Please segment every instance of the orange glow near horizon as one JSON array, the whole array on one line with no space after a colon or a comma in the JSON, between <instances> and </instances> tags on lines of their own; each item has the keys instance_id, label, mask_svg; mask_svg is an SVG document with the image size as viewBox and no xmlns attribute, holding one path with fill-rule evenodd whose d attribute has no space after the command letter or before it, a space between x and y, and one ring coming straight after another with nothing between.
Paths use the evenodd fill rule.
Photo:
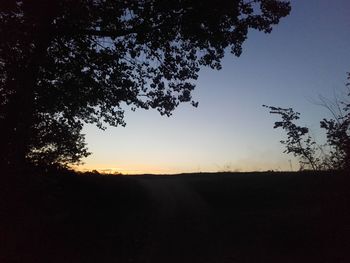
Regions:
<instances>
[{"instance_id":1,"label":"orange glow near horizon","mask_svg":"<svg viewBox=\"0 0 350 263\"><path fill-rule=\"evenodd\" d=\"M294 161L291 168L289 161L284 159L282 159L273 163L265 162L259 162L251 160L240 160L236 162L231 164L219 165L207 165L199 166L195 169L192 165L186 167L185 165L181 167L177 167L173 165L169 164L168 165L163 163L158 165L142 164L133 164L129 163L124 165L119 165L97 164L89 163L89 165L74 166L72 168L78 171L90 171L95 170L101 173L110 174L114 174L119 173L127 175L148 174L172 174L189 173L212 172L242 172L263 171L272 170L279 171L283 171L298 170L298 165Z\"/></svg>"},{"instance_id":2,"label":"orange glow near horizon","mask_svg":"<svg viewBox=\"0 0 350 263\"><path fill-rule=\"evenodd\" d=\"M101 173L109 174L118 173L129 175L138 174L168 174L177 173L174 171L170 171L172 170L166 169L158 168L150 166L142 165L129 166L129 165L124 166L102 165L83 165L81 166L75 166L71 168L75 169L75 170L84 172L85 171L90 171L95 170Z\"/></svg>"},{"instance_id":3,"label":"orange glow near horizon","mask_svg":"<svg viewBox=\"0 0 350 263\"><path fill-rule=\"evenodd\" d=\"M145 170L139 169L135 169L129 168L131 169L126 168L110 167L103 167L99 168L91 167L73 167L73 169L83 172L96 170L97 171L100 173L105 174L119 174L117 173L128 175L147 174L171 174L171 172L169 171L159 170L155 169L153 170L149 169Z\"/></svg>"}]
</instances>

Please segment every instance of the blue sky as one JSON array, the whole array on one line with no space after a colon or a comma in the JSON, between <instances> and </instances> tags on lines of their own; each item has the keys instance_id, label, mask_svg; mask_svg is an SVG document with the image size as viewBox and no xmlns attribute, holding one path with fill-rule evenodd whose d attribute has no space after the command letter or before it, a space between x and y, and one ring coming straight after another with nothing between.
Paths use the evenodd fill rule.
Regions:
<instances>
[{"instance_id":1,"label":"blue sky","mask_svg":"<svg viewBox=\"0 0 350 263\"><path fill-rule=\"evenodd\" d=\"M284 136L283 132L272 128L277 116L270 115L266 109L262 108L262 104L293 108L301 113L301 124L305 124L310 128L316 139L322 141L323 136L319 128L319 121L329 112L313 103L320 95L332 98L335 91L343 91L346 78L346 72L350 71L350 1L346 0L296 0L292 2L292 13L275 27L271 34L267 34L251 31L244 45L243 53L238 59L228 52L223 61L223 70L217 71L205 68L201 70L196 90L193 94L195 100L199 100L199 107L195 108L187 104L180 105L171 118L161 116L155 111L146 111L126 112L127 127L109 128L103 132L90 125L86 125L84 131L88 145L92 155L85 159L81 169L110 169L124 173L170 173L231 170L236 171L269 170L290 170L290 159L294 169L299 168L295 159L283 153L283 147L279 142Z\"/></svg>"}]
</instances>

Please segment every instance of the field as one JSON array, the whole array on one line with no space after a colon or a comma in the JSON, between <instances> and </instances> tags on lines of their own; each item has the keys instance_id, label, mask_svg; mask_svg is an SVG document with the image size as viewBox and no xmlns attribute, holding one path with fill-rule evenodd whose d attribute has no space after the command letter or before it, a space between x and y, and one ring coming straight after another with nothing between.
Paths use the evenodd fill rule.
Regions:
<instances>
[{"instance_id":1,"label":"field","mask_svg":"<svg viewBox=\"0 0 350 263\"><path fill-rule=\"evenodd\" d=\"M208 173L165 176L120 176L76 175L69 173L62 175L37 175L17 176L5 175L0 187L0 262L147 262L151 263L164 262L344 262L350 262L350 178L346 175L330 173L270 173Z\"/></svg>"}]
</instances>

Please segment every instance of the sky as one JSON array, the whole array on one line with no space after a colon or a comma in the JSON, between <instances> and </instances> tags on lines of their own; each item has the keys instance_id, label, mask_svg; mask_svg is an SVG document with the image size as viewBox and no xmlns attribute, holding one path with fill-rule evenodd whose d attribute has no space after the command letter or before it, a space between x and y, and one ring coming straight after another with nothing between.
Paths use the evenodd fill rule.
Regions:
<instances>
[{"instance_id":1,"label":"sky","mask_svg":"<svg viewBox=\"0 0 350 263\"><path fill-rule=\"evenodd\" d=\"M193 93L194 100L200 101L197 109L188 104L181 104L170 118L161 115L155 110L139 110L135 112L127 111L125 115L126 127L110 127L104 132L92 125L86 125L84 129L89 150L92 154L83 160L84 164L78 169L131 174L147 173L164 174L191 172L286 170L298 170L298 161L292 156L283 153L284 148L279 141L286 137L282 130L273 129L274 122L278 120L278 116L270 115L262 104L284 107L291 107L302 114L299 124L308 126L312 134L319 143L323 142L324 134L319 127L319 121L330 113L316 103L320 95L332 99L334 94L343 91L346 81L346 72L350 72L350 0L291 0L292 10L290 15L279 22L270 35L251 30L243 47L243 53L238 59L228 52L223 60L223 69L219 71L204 68L200 71L196 89Z\"/></svg>"}]
</instances>

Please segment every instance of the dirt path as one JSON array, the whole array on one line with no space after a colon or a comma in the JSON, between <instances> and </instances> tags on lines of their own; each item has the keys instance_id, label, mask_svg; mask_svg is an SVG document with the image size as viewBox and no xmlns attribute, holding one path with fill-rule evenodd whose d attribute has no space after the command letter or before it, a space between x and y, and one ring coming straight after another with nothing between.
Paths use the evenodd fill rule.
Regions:
<instances>
[{"instance_id":1,"label":"dirt path","mask_svg":"<svg viewBox=\"0 0 350 263\"><path fill-rule=\"evenodd\" d=\"M184 178L178 176L176 177L141 177L137 179L150 193L154 212L151 216L152 219L145 248L141 254L139 261L148 263L167 262L215 262L210 252L214 241L209 239L210 235L210 228L207 221L209 213L208 207L199 194L195 192Z\"/></svg>"}]
</instances>

